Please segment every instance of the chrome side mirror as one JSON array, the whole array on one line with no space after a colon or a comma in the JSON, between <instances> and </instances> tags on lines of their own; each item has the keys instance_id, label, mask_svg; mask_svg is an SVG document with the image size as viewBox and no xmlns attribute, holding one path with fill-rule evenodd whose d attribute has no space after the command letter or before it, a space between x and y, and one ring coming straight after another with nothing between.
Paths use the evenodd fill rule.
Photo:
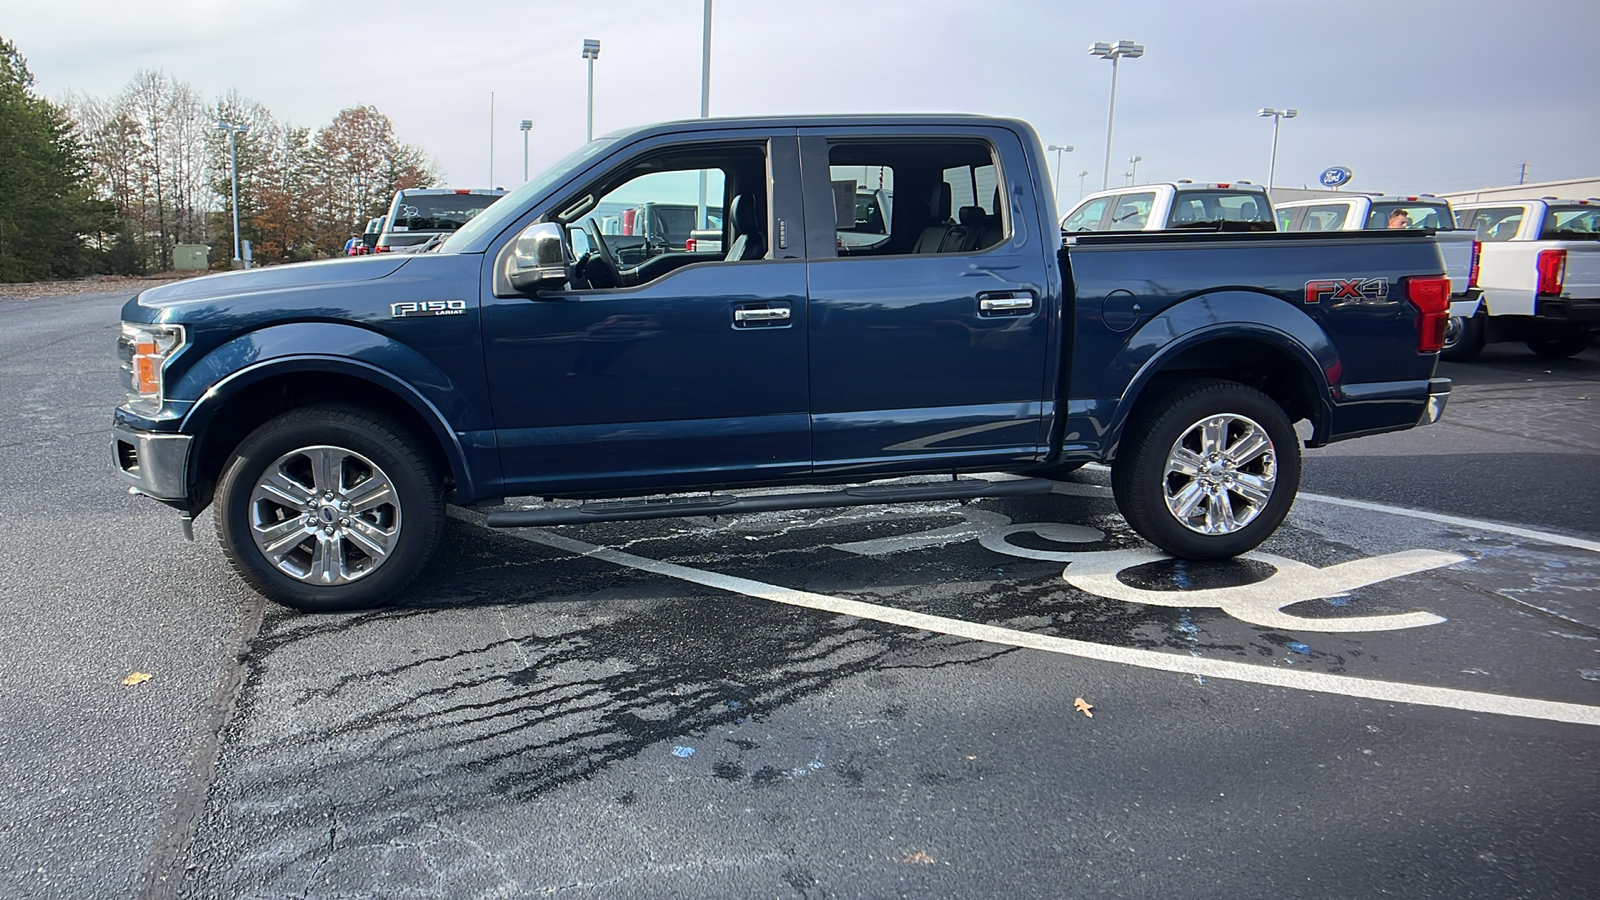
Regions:
<instances>
[{"instance_id":1,"label":"chrome side mirror","mask_svg":"<svg viewBox=\"0 0 1600 900\"><path fill-rule=\"evenodd\" d=\"M569 278L561 226L555 223L535 223L525 228L515 241L506 265L506 276L512 287L524 293L532 293L542 289L558 288L567 284Z\"/></svg>"}]
</instances>

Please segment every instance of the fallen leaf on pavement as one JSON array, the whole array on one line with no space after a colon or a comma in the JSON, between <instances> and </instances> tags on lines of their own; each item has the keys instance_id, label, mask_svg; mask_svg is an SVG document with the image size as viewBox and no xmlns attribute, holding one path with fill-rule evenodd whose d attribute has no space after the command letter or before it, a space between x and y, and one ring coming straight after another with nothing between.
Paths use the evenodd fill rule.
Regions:
<instances>
[{"instance_id":1,"label":"fallen leaf on pavement","mask_svg":"<svg viewBox=\"0 0 1600 900\"><path fill-rule=\"evenodd\" d=\"M152 677L151 673L139 672L133 672L122 681L122 684L128 686L137 685L149 681Z\"/></svg>"},{"instance_id":2,"label":"fallen leaf on pavement","mask_svg":"<svg viewBox=\"0 0 1600 900\"><path fill-rule=\"evenodd\" d=\"M1092 710L1093 706L1080 697L1074 700L1074 708L1083 713L1086 717L1093 718Z\"/></svg>"}]
</instances>

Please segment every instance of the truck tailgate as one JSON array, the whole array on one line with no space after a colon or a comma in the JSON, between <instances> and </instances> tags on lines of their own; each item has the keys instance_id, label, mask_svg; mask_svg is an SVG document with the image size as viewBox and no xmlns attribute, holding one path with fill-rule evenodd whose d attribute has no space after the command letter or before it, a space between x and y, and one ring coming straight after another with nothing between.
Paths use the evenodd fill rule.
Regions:
<instances>
[{"instance_id":1,"label":"truck tailgate","mask_svg":"<svg viewBox=\"0 0 1600 900\"><path fill-rule=\"evenodd\" d=\"M1468 289L1470 277L1473 246L1476 236L1476 231L1462 229L1436 232L1436 236L1446 267L1446 275L1450 278L1452 293L1462 294Z\"/></svg>"},{"instance_id":2,"label":"truck tailgate","mask_svg":"<svg viewBox=\"0 0 1600 900\"><path fill-rule=\"evenodd\" d=\"M1567 241L1557 245L1567 250L1567 259L1563 295L1576 300L1600 300L1600 241Z\"/></svg>"}]
</instances>

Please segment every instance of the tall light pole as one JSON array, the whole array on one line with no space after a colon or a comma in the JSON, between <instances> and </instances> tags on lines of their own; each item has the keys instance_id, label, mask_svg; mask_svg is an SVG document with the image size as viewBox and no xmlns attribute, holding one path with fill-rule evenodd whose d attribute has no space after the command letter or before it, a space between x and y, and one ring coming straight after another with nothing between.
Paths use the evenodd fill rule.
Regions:
<instances>
[{"instance_id":1,"label":"tall light pole","mask_svg":"<svg viewBox=\"0 0 1600 900\"><path fill-rule=\"evenodd\" d=\"M1258 117L1272 117L1274 122L1271 161L1269 166L1268 191L1272 190L1275 173L1275 164L1279 133L1279 127L1282 119L1295 117L1299 114L1297 109L1288 109L1280 110L1272 108L1263 108L1258 111Z\"/></svg>"},{"instance_id":2,"label":"tall light pole","mask_svg":"<svg viewBox=\"0 0 1600 900\"><path fill-rule=\"evenodd\" d=\"M494 116L495 94L491 90L489 117L489 186L493 188L495 184L494 173Z\"/></svg>"},{"instance_id":3,"label":"tall light pole","mask_svg":"<svg viewBox=\"0 0 1600 900\"><path fill-rule=\"evenodd\" d=\"M1081 201L1085 193L1085 180L1089 173L1090 172L1086 169L1079 171L1078 175L1080 178L1080 199Z\"/></svg>"},{"instance_id":4,"label":"tall light pole","mask_svg":"<svg viewBox=\"0 0 1600 900\"><path fill-rule=\"evenodd\" d=\"M582 58L588 60L588 110L586 140L593 141L593 108L594 86L594 61L598 58L600 50L600 41L595 39L584 39L582 50Z\"/></svg>"},{"instance_id":5,"label":"tall light pole","mask_svg":"<svg viewBox=\"0 0 1600 900\"><path fill-rule=\"evenodd\" d=\"M528 181L529 173L529 146L528 137L533 124L532 120L521 120L520 129L523 133L524 137L524 182Z\"/></svg>"},{"instance_id":6,"label":"tall light pole","mask_svg":"<svg viewBox=\"0 0 1600 900\"><path fill-rule=\"evenodd\" d=\"M1131 170L1128 174L1135 184L1136 182L1136 176L1137 164L1142 160L1142 156L1136 155L1129 158L1129 161L1131 165Z\"/></svg>"},{"instance_id":7,"label":"tall light pole","mask_svg":"<svg viewBox=\"0 0 1600 900\"><path fill-rule=\"evenodd\" d=\"M1065 145L1049 144L1046 151L1052 151L1056 152L1057 158L1054 183L1055 191L1055 197L1058 203L1060 202L1060 177L1061 155L1064 152L1073 152L1074 148L1072 145Z\"/></svg>"},{"instance_id":8,"label":"tall light pole","mask_svg":"<svg viewBox=\"0 0 1600 900\"><path fill-rule=\"evenodd\" d=\"M220 130L227 131L230 151L232 194L232 212L234 243L234 249L232 261L233 267L238 268L242 267L240 255L240 241L238 211L238 183L236 135L248 131L248 125L230 123L219 119L215 127Z\"/></svg>"},{"instance_id":9,"label":"tall light pole","mask_svg":"<svg viewBox=\"0 0 1600 900\"><path fill-rule=\"evenodd\" d=\"M710 66L711 50L712 0L704 0L701 94L701 104L700 117L706 119L709 115ZM701 169L699 177L699 198L697 216L698 228L708 229L707 202L708 183L706 169Z\"/></svg>"},{"instance_id":10,"label":"tall light pole","mask_svg":"<svg viewBox=\"0 0 1600 900\"><path fill-rule=\"evenodd\" d=\"M1114 44L1107 42L1097 42L1090 46L1089 51L1090 55L1110 60L1113 66L1107 133L1105 164L1102 189L1109 188L1109 176L1117 79L1117 66L1119 58L1126 57L1132 59L1142 57L1145 47L1130 40L1119 40Z\"/></svg>"}]
</instances>

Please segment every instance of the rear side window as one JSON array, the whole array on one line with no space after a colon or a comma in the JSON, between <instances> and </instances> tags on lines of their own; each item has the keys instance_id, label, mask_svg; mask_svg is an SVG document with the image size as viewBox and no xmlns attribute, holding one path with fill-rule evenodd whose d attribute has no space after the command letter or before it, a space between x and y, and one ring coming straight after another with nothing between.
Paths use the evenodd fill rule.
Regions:
<instances>
[{"instance_id":1,"label":"rear side window","mask_svg":"<svg viewBox=\"0 0 1600 900\"><path fill-rule=\"evenodd\" d=\"M1547 240L1600 240L1600 207L1590 206L1580 207L1553 207L1548 210L1542 224L1540 239Z\"/></svg>"},{"instance_id":2,"label":"rear side window","mask_svg":"<svg viewBox=\"0 0 1600 900\"><path fill-rule=\"evenodd\" d=\"M993 146L981 139L957 140L908 139L899 141L885 140L840 141L829 147L829 177L833 191L837 257L849 257L980 252L1000 244L1009 232L999 200L1000 175Z\"/></svg>"},{"instance_id":3,"label":"rear side window","mask_svg":"<svg viewBox=\"0 0 1600 900\"><path fill-rule=\"evenodd\" d=\"M1410 202L1374 202L1364 227L1366 229L1404 228L1413 229L1447 229L1452 227L1452 217L1448 205Z\"/></svg>"},{"instance_id":4,"label":"rear side window","mask_svg":"<svg viewBox=\"0 0 1600 900\"><path fill-rule=\"evenodd\" d=\"M1062 230L1066 232L1091 232L1099 230L1102 218L1112 198L1106 197L1091 200L1081 206L1064 219L1062 223Z\"/></svg>"},{"instance_id":5,"label":"rear side window","mask_svg":"<svg viewBox=\"0 0 1600 900\"><path fill-rule=\"evenodd\" d=\"M1511 241L1519 229L1525 212L1521 206L1513 207L1487 208L1467 211L1470 221L1458 221L1458 225L1475 230L1479 241L1490 242Z\"/></svg>"},{"instance_id":6,"label":"rear side window","mask_svg":"<svg viewBox=\"0 0 1600 900\"><path fill-rule=\"evenodd\" d=\"M1340 230L1344 227L1350 211L1348 204L1325 204L1308 207L1300 228L1301 231L1314 231L1323 232Z\"/></svg>"}]
</instances>

